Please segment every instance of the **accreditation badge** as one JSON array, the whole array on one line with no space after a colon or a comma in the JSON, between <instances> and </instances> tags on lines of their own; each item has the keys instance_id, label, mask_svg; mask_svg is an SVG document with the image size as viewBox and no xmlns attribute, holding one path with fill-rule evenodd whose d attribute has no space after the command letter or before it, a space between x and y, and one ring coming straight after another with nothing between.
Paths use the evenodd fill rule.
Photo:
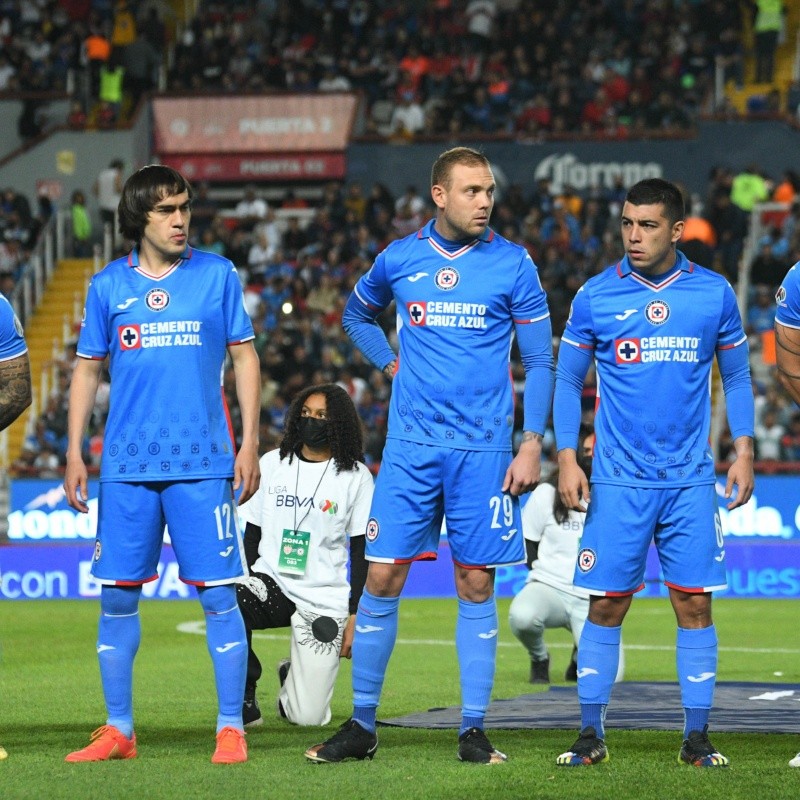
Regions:
<instances>
[{"instance_id":1,"label":"accreditation badge","mask_svg":"<svg viewBox=\"0 0 800 800\"><path fill-rule=\"evenodd\" d=\"M278 571L283 574L298 575L304 575L306 570L310 540L310 533L288 529L284 529L278 563Z\"/></svg>"}]
</instances>

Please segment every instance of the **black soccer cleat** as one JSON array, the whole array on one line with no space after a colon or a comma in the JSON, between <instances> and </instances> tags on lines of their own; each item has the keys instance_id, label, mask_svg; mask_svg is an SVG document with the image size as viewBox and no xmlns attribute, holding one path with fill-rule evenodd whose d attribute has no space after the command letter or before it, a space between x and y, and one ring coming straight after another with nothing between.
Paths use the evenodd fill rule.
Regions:
<instances>
[{"instance_id":1,"label":"black soccer cleat","mask_svg":"<svg viewBox=\"0 0 800 800\"><path fill-rule=\"evenodd\" d=\"M277 671L280 687L283 687L290 671L291 663L290 659L282 659L277 666ZM279 716L284 719L288 719L288 716L283 706L279 695L276 704L276 708Z\"/></svg>"},{"instance_id":2,"label":"black soccer cleat","mask_svg":"<svg viewBox=\"0 0 800 800\"><path fill-rule=\"evenodd\" d=\"M597 736L595 728L588 726L581 731L579 737L569 750L559 755L555 763L559 766L584 766L593 765L610 760L608 752L604 739Z\"/></svg>"},{"instance_id":3,"label":"black soccer cleat","mask_svg":"<svg viewBox=\"0 0 800 800\"><path fill-rule=\"evenodd\" d=\"M723 767L729 765L729 759L717 751L711 743L707 734L708 724L700 731L691 731L684 741L679 755L678 762L700 767Z\"/></svg>"},{"instance_id":4,"label":"black soccer cleat","mask_svg":"<svg viewBox=\"0 0 800 800\"><path fill-rule=\"evenodd\" d=\"M529 681L532 684L549 684L550 682L549 669L550 659L549 656L541 660L532 659L531 663Z\"/></svg>"},{"instance_id":5,"label":"black soccer cleat","mask_svg":"<svg viewBox=\"0 0 800 800\"><path fill-rule=\"evenodd\" d=\"M263 724L263 720L255 693L256 687L253 685L246 685L245 690L244 699L242 709L243 724L245 728L254 727Z\"/></svg>"},{"instance_id":6,"label":"black soccer cleat","mask_svg":"<svg viewBox=\"0 0 800 800\"><path fill-rule=\"evenodd\" d=\"M378 739L376 733L369 732L353 719L348 719L336 733L324 742L313 746L305 752L305 757L315 763L337 763L352 759L357 760L372 759L378 747Z\"/></svg>"},{"instance_id":7,"label":"black soccer cleat","mask_svg":"<svg viewBox=\"0 0 800 800\"><path fill-rule=\"evenodd\" d=\"M578 668L577 665L577 647L574 647L572 653L571 659L564 676L565 681L570 682L577 682L578 678L577 673Z\"/></svg>"},{"instance_id":8,"label":"black soccer cleat","mask_svg":"<svg viewBox=\"0 0 800 800\"><path fill-rule=\"evenodd\" d=\"M507 760L507 756L493 747L482 729L473 726L459 736L458 759L464 762L487 764L495 764L502 763Z\"/></svg>"}]
</instances>

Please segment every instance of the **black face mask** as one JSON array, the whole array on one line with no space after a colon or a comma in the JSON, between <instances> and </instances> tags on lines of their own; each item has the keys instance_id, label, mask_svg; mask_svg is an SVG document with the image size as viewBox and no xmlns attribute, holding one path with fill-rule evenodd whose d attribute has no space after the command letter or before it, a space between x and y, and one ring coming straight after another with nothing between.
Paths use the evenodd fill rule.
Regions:
<instances>
[{"instance_id":1,"label":"black face mask","mask_svg":"<svg viewBox=\"0 0 800 800\"><path fill-rule=\"evenodd\" d=\"M591 456L581 455L578 459L578 464L583 470L586 475L587 479L591 479L592 469L593 460Z\"/></svg>"},{"instance_id":2,"label":"black face mask","mask_svg":"<svg viewBox=\"0 0 800 800\"><path fill-rule=\"evenodd\" d=\"M298 428L301 439L305 445L314 450L321 450L326 448L329 443L329 439L326 420L312 417L301 417L298 422Z\"/></svg>"}]
</instances>

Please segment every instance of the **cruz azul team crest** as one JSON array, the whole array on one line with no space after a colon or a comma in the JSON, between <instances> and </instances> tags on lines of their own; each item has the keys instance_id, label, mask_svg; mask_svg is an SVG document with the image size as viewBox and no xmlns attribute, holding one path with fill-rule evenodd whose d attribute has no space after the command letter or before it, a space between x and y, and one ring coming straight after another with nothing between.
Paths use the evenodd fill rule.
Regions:
<instances>
[{"instance_id":1,"label":"cruz azul team crest","mask_svg":"<svg viewBox=\"0 0 800 800\"><path fill-rule=\"evenodd\" d=\"M169 305L170 297L167 291L161 288L154 288L147 292L145 299L146 306L152 311L159 312L163 311Z\"/></svg>"},{"instance_id":2,"label":"cruz azul team crest","mask_svg":"<svg viewBox=\"0 0 800 800\"><path fill-rule=\"evenodd\" d=\"M670 315L670 309L668 305L664 300L652 300L645 308L645 317L652 325L661 325L666 322Z\"/></svg>"},{"instance_id":3,"label":"cruz azul team crest","mask_svg":"<svg viewBox=\"0 0 800 800\"><path fill-rule=\"evenodd\" d=\"M460 278L458 271L452 267L448 266L440 269L436 273L434 281L436 286L440 289L447 291L453 289L458 285Z\"/></svg>"}]
</instances>

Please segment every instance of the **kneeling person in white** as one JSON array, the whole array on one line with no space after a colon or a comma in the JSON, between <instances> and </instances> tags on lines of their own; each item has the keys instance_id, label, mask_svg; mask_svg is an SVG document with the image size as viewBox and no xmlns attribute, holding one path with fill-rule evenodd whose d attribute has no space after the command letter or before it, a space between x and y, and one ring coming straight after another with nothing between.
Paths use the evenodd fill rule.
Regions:
<instances>
[{"instance_id":1,"label":"kneeling person in white","mask_svg":"<svg viewBox=\"0 0 800 800\"><path fill-rule=\"evenodd\" d=\"M549 628L564 628L572 632L575 647L564 680L577 681L577 647L589 610L589 591L573 585L573 576L586 513L570 510L563 504L556 490L558 471L546 482L538 485L523 508L521 517L526 547L526 561L530 569L526 583L512 601L509 611L509 623L512 631L529 653L531 661L530 683L550 683L549 667L550 657L544 639L544 631ZM587 475L591 476L591 462L595 435L590 433L582 438L580 463ZM616 680L621 681L624 674L624 658L620 648L620 659Z\"/></svg>"},{"instance_id":2,"label":"kneeling person in white","mask_svg":"<svg viewBox=\"0 0 800 800\"><path fill-rule=\"evenodd\" d=\"M290 660L279 663L280 692L278 698L278 714L298 725L325 725L331 720L330 703L341 656L350 658L356 609L366 578L367 565L364 555L364 538L373 492L373 478L363 462L362 429L355 407L345 390L334 384L322 384L300 391L290 406L280 447L261 457L262 482L254 497L238 509L245 524L245 549L250 575L237 585L237 594L250 645L243 713L245 726L263 722L254 691L263 669L252 647L252 630L291 626ZM348 537L352 579L348 583Z\"/></svg>"}]
</instances>

